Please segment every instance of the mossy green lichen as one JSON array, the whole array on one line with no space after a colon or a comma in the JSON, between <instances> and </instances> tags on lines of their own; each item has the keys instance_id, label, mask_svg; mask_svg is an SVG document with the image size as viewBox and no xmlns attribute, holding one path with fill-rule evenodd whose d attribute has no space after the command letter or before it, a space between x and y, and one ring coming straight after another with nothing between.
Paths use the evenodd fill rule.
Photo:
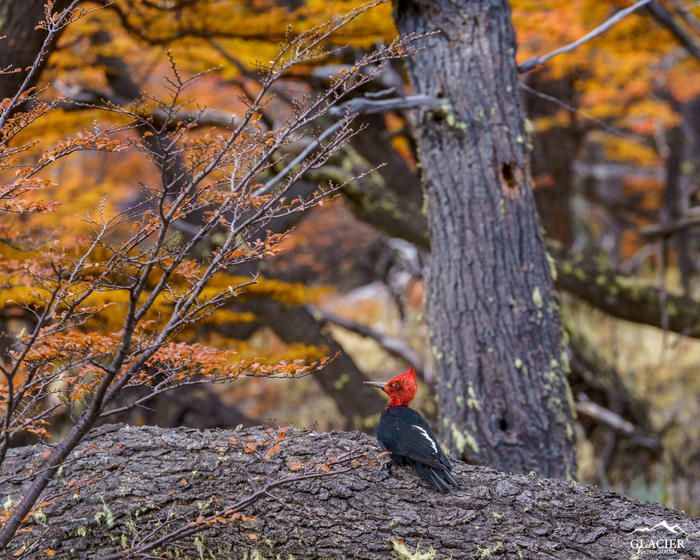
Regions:
<instances>
[{"instance_id":1,"label":"mossy green lichen","mask_svg":"<svg viewBox=\"0 0 700 560\"><path fill-rule=\"evenodd\" d=\"M113 527L115 523L114 515L107 505L103 497L99 497L103 505L102 510L97 512L94 517L95 522L100 526L103 522L109 528Z\"/></svg>"},{"instance_id":2,"label":"mossy green lichen","mask_svg":"<svg viewBox=\"0 0 700 560\"><path fill-rule=\"evenodd\" d=\"M337 380L334 381L333 386L335 390L340 391L350 382L350 376L346 373L344 373L339 376Z\"/></svg>"},{"instance_id":3,"label":"mossy green lichen","mask_svg":"<svg viewBox=\"0 0 700 560\"><path fill-rule=\"evenodd\" d=\"M476 395L474 388L469 384L467 392L468 393L467 406L472 409L480 411L481 409L481 404L479 400Z\"/></svg>"},{"instance_id":4,"label":"mossy green lichen","mask_svg":"<svg viewBox=\"0 0 700 560\"><path fill-rule=\"evenodd\" d=\"M475 438L466 430L462 430L454 423L452 423L450 433L455 446L461 455L468 446L473 452L478 454L480 452L480 448Z\"/></svg>"},{"instance_id":5,"label":"mossy green lichen","mask_svg":"<svg viewBox=\"0 0 700 560\"><path fill-rule=\"evenodd\" d=\"M436 560L436 551L431 547L424 551L420 551L420 544L416 546L415 550L412 550L407 546L405 542L397 540L392 540L392 550L394 558L398 560Z\"/></svg>"},{"instance_id":6,"label":"mossy green lichen","mask_svg":"<svg viewBox=\"0 0 700 560\"><path fill-rule=\"evenodd\" d=\"M455 113L453 107L449 104L446 103L441 106L441 111L444 117L446 123L449 127L465 132L468 130L468 124L465 122L460 120Z\"/></svg>"},{"instance_id":7,"label":"mossy green lichen","mask_svg":"<svg viewBox=\"0 0 700 560\"><path fill-rule=\"evenodd\" d=\"M550 273L552 280L556 282L558 275L556 262L553 257L548 253L550 252L545 252Z\"/></svg>"},{"instance_id":8,"label":"mossy green lichen","mask_svg":"<svg viewBox=\"0 0 700 560\"><path fill-rule=\"evenodd\" d=\"M45 526L46 525L47 517L45 513L40 509L39 509L32 516L35 523L39 525Z\"/></svg>"},{"instance_id":9,"label":"mossy green lichen","mask_svg":"<svg viewBox=\"0 0 700 560\"><path fill-rule=\"evenodd\" d=\"M205 560L206 545L205 544L204 537L201 535L195 535L193 542L194 542L195 548L199 557L199 560Z\"/></svg>"},{"instance_id":10,"label":"mossy green lichen","mask_svg":"<svg viewBox=\"0 0 700 560\"><path fill-rule=\"evenodd\" d=\"M543 298L541 290L540 290L539 286L535 286L532 293L532 300L535 305L538 309L543 307Z\"/></svg>"},{"instance_id":11,"label":"mossy green lichen","mask_svg":"<svg viewBox=\"0 0 700 560\"><path fill-rule=\"evenodd\" d=\"M493 557L495 554L503 549L503 543L499 541L494 545L490 547L485 547L477 546L477 554L480 559L487 559Z\"/></svg>"}]
</instances>

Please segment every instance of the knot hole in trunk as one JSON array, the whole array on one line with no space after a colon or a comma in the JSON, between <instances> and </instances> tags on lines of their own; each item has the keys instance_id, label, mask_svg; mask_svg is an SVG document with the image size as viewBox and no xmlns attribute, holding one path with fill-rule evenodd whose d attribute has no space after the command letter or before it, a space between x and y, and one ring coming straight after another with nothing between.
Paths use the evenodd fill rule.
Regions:
<instances>
[{"instance_id":1,"label":"knot hole in trunk","mask_svg":"<svg viewBox=\"0 0 700 560\"><path fill-rule=\"evenodd\" d=\"M510 198L516 198L519 193L519 187L522 177L522 172L516 163L508 162L500 163L500 180L503 193Z\"/></svg>"}]
</instances>

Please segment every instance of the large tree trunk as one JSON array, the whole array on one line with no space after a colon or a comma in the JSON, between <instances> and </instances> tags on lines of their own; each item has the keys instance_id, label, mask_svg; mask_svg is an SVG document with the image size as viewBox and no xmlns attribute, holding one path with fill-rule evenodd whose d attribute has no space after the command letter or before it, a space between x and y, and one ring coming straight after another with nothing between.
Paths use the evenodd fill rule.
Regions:
<instances>
[{"instance_id":1,"label":"large tree trunk","mask_svg":"<svg viewBox=\"0 0 700 560\"><path fill-rule=\"evenodd\" d=\"M663 521L680 527L683 533L658 535L683 540L684 546L673 559L700 558L700 539L682 536L700 530L700 523L688 515L654 504L644 504L589 486L532 476L509 475L487 468L456 463L455 472L463 488L445 495L426 487L410 470L396 467L390 476L384 467L361 467L347 473L297 481L273 489L237 512L247 517L212 526L208 531L150 552L149 558L256 558L341 559L418 558L407 553L435 553L420 558L486 558L571 560L581 558L620 559L633 557L632 539L646 534L631 531ZM43 506L11 546L7 558L38 537L37 548L22 555L23 559L46 558L46 550L53 551L53 559L105 558L156 538L238 501L282 476L318 473L315 466L347 454L377 454L376 440L360 433L320 433L290 430L276 449L277 431L258 428L236 431L200 431L189 429L127 428L114 425L100 428L83 444L48 489ZM43 447L13 448L0 474L0 496L17 500L27 485L26 475L38 463ZM15 484L7 481L8 476L25 480ZM298 470L305 462L311 465L308 471Z\"/></svg>"},{"instance_id":2,"label":"large tree trunk","mask_svg":"<svg viewBox=\"0 0 700 560\"><path fill-rule=\"evenodd\" d=\"M46 0L0 0L0 70L15 69L18 71L0 75L0 100L14 95L26 76L26 69L32 66L37 55L40 51L46 37L46 31L36 28L37 24L43 19ZM70 4L70 0L55 0L54 5L54 13L64 9Z\"/></svg>"},{"instance_id":3,"label":"large tree trunk","mask_svg":"<svg viewBox=\"0 0 700 560\"><path fill-rule=\"evenodd\" d=\"M427 113L414 125L427 197L432 256L428 281L428 319L438 372L438 394L444 436L451 450L474 461L517 472L536 471L549 476L574 477L576 470L570 393L566 381L558 307L532 195L523 117L516 86L515 40L506 0L407 0L395 2L395 17L401 33L430 33L438 30L408 62L409 74L415 93L446 99L442 114Z\"/></svg>"}]
</instances>

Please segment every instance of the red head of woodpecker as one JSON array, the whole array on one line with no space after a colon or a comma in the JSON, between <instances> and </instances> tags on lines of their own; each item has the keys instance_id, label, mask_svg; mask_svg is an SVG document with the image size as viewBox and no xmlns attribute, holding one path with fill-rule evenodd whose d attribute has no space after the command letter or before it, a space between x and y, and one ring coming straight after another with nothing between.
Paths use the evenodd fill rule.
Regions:
<instances>
[{"instance_id":1,"label":"red head of woodpecker","mask_svg":"<svg viewBox=\"0 0 700 560\"><path fill-rule=\"evenodd\" d=\"M415 371L411 368L386 382L365 382L380 388L388 395L390 399L382 414L376 432L377 438L382 447L391 454L392 464L411 465L419 476L429 484L438 490L445 491L460 486L451 472L451 462L442 450L438 441L430 427L420 414L408 406L417 393L417 383Z\"/></svg>"},{"instance_id":2,"label":"red head of woodpecker","mask_svg":"<svg viewBox=\"0 0 700 560\"><path fill-rule=\"evenodd\" d=\"M415 396L417 392L417 382L415 370L410 367L407 371L396 376L387 382L366 382L366 384L381 388L390 398L386 408L397 406L408 406Z\"/></svg>"}]
</instances>

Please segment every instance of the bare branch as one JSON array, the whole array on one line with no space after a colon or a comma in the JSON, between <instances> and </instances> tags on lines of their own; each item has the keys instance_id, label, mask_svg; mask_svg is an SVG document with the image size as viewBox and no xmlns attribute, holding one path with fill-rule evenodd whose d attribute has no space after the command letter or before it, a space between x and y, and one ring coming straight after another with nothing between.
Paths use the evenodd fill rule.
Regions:
<instances>
[{"instance_id":1,"label":"bare branch","mask_svg":"<svg viewBox=\"0 0 700 560\"><path fill-rule=\"evenodd\" d=\"M666 224L655 224L643 227L639 231L641 236L652 239L657 238L669 237L675 234L700 225L700 211L694 211L691 208L685 215L681 216L674 222Z\"/></svg>"},{"instance_id":2,"label":"bare branch","mask_svg":"<svg viewBox=\"0 0 700 560\"><path fill-rule=\"evenodd\" d=\"M579 39L561 47L545 55L532 58L517 66L518 73L524 73L529 71L536 67L544 64L554 57L567 52L574 50L589 41L601 35L628 16L641 8L652 4L652 0L642 0L629 7L621 10L603 23Z\"/></svg>"},{"instance_id":3,"label":"bare branch","mask_svg":"<svg viewBox=\"0 0 700 560\"><path fill-rule=\"evenodd\" d=\"M654 1L649 3L647 8L657 22L670 31L689 53L695 58L700 60L700 45L690 32L677 23L673 15L669 10L659 3Z\"/></svg>"},{"instance_id":4,"label":"bare branch","mask_svg":"<svg viewBox=\"0 0 700 560\"><path fill-rule=\"evenodd\" d=\"M364 337L370 338L375 341L388 353L404 361L415 369L419 376L424 377L424 361L420 354L414 350L405 342L397 338L386 335L366 325L347 319L326 311L314 306L307 306L310 312L316 319L320 321L334 324L344 329Z\"/></svg>"}]
</instances>

